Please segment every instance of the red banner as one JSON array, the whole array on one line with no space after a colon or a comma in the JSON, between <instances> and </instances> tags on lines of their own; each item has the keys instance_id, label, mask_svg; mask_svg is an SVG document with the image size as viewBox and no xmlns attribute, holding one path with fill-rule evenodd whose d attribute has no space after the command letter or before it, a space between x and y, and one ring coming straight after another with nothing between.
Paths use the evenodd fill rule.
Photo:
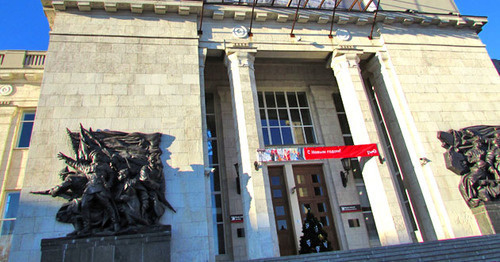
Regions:
<instances>
[{"instance_id":1,"label":"red banner","mask_svg":"<svg viewBox=\"0 0 500 262\"><path fill-rule=\"evenodd\" d=\"M287 148L267 148L262 150L258 150L259 160L261 162L297 161L306 160L316 160L321 159L342 158L365 157L380 156L376 144L367 144L365 145L342 146L322 147L309 147Z\"/></svg>"},{"instance_id":2,"label":"red banner","mask_svg":"<svg viewBox=\"0 0 500 262\"><path fill-rule=\"evenodd\" d=\"M367 157L378 156L379 154L376 144L368 144L364 145L343 146L325 147L304 147L304 159L307 160L325 159L336 158L344 158L363 157Z\"/></svg>"}]
</instances>

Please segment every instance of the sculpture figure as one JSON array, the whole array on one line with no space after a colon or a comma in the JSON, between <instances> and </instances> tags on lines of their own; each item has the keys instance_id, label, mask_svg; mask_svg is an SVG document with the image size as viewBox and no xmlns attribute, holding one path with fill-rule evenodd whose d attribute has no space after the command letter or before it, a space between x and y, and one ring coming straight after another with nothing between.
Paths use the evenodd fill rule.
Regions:
<instances>
[{"instance_id":1,"label":"sculpture figure","mask_svg":"<svg viewBox=\"0 0 500 262\"><path fill-rule=\"evenodd\" d=\"M64 161L67 166L60 174L63 183L48 190L31 193L50 195L54 197L62 197L68 200L60 209L55 217L57 221L65 223L72 223L76 230L69 235L83 236L99 234L113 234L129 232L143 227L157 224L166 207L176 212L165 198L165 180L163 174L163 167L160 159L161 151L159 147L161 139L161 134L128 133L112 131L100 131L86 130L81 125L79 133L68 131L75 155L74 159L60 152L57 157Z\"/></svg>"},{"instance_id":2,"label":"sculpture figure","mask_svg":"<svg viewBox=\"0 0 500 262\"><path fill-rule=\"evenodd\" d=\"M450 130L446 132L438 131L438 138L443 142L442 146L448 150L444 155L447 168L462 177L459 188L463 198L470 207L476 207L486 202L498 200L500 197L500 126L474 126L457 130Z\"/></svg>"}]
</instances>

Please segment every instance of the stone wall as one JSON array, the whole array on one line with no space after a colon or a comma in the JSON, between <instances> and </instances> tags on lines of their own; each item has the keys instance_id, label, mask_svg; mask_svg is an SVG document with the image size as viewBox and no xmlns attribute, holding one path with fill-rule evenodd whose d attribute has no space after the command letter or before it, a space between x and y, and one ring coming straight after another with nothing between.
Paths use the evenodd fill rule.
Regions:
<instances>
[{"instance_id":1,"label":"stone wall","mask_svg":"<svg viewBox=\"0 0 500 262\"><path fill-rule=\"evenodd\" d=\"M166 182L166 199L176 208L177 214L167 210L160 223L172 225L171 259L175 261L184 260L209 260L209 213L206 187L207 179L204 175L201 102L200 97L198 49L196 37L196 24L193 17L181 19L175 15L166 17L152 14L131 16L130 12L111 16L103 12L81 13L63 12L57 13L51 36L38 110L28 163L28 170L22 193L18 224L16 228L11 257L11 261L40 261L40 239L60 237L72 232L72 226L55 222L55 214L63 202L47 196L31 195L29 191L47 189L59 183L58 172L64 164L55 157L59 151L72 154L65 129L78 130L80 123L95 130L101 129L146 133L159 132L163 133L161 148Z\"/></svg>"},{"instance_id":2,"label":"stone wall","mask_svg":"<svg viewBox=\"0 0 500 262\"><path fill-rule=\"evenodd\" d=\"M483 45L473 30L449 30L436 27L420 28L413 26L402 28L386 26L381 29L382 38L390 56L389 66L396 74L396 92L411 114L406 117L414 121L414 128L419 134L413 139L422 146L416 148L421 157L426 157L432 161L423 168L430 188L434 188L433 199L441 197L447 211L440 217L449 216L449 222L442 221L451 236L460 237L480 234L473 216L463 200L458 190L460 177L446 169L443 156L444 150L436 136L438 131L445 131L475 125L498 125L500 96L496 95L500 86L500 79Z\"/></svg>"}]
</instances>

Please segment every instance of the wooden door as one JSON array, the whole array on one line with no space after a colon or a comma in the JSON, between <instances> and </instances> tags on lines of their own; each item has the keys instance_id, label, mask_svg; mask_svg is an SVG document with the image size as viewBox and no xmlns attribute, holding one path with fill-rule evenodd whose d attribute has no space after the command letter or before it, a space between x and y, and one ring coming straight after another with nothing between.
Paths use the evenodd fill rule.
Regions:
<instances>
[{"instance_id":1,"label":"wooden door","mask_svg":"<svg viewBox=\"0 0 500 262\"><path fill-rule=\"evenodd\" d=\"M327 238L331 243L333 250L339 250L338 240L332 216L332 212L329 200L323 173L323 167L320 165L300 165L298 166L293 166L294 178L295 178L297 195L300 208L302 221L304 221L306 216L305 210L309 207L315 217L323 224L323 228L328 235Z\"/></svg>"},{"instance_id":2,"label":"wooden door","mask_svg":"<svg viewBox=\"0 0 500 262\"><path fill-rule=\"evenodd\" d=\"M295 238L291 221L291 217L288 199L287 189L284 178L284 166L279 166L277 167L268 167L268 170L271 188L273 207L278 237L280 252L281 256L296 255L297 251L295 243Z\"/></svg>"}]
</instances>

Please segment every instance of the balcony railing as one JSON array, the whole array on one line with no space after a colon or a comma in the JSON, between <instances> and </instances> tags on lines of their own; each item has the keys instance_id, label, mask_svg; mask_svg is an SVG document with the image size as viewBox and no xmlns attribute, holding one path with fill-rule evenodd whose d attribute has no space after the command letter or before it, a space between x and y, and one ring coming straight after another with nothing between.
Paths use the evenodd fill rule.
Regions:
<instances>
[{"instance_id":1,"label":"balcony railing","mask_svg":"<svg viewBox=\"0 0 500 262\"><path fill-rule=\"evenodd\" d=\"M34 68L40 68L40 69L44 68L46 52L42 51L33 51L11 50L4 51L0 51L0 69L11 69Z\"/></svg>"},{"instance_id":2,"label":"balcony railing","mask_svg":"<svg viewBox=\"0 0 500 262\"><path fill-rule=\"evenodd\" d=\"M35 53L27 52L24 62L24 67L29 68L43 68L45 61L45 53Z\"/></svg>"}]
</instances>

